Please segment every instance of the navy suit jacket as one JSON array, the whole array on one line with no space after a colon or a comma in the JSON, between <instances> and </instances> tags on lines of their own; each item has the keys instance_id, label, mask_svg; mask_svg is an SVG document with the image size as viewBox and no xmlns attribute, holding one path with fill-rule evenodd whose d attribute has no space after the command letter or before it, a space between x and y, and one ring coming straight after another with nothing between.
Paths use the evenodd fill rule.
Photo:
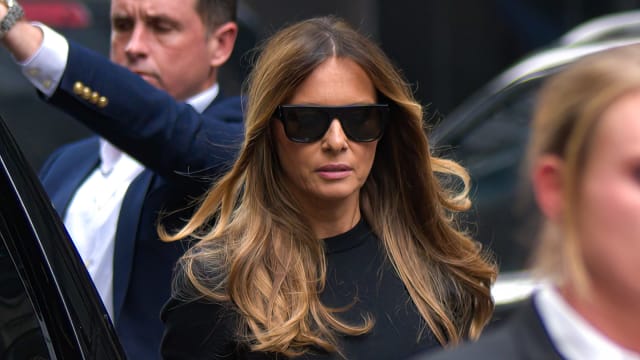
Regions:
<instances>
[{"instance_id":1,"label":"navy suit jacket","mask_svg":"<svg viewBox=\"0 0 640 360\"><path fill-rule=\"evenodd\" d=\"M181 210L161 218L163 225L170 230L179 227L190 214L192 210L186 208L192 200L203 194L213 179L231 167L243 135L242 114L239 98L224 99L220 96L200 115L188 104L178 103L167 94L152 87L136 75L98 55L71 42L69 60L59 87L49 101L142 163L146 168L130 185L123 200L116 233L113 269L114 325L129 359L159 359L159 346L163 331L159 315L162 305L170 296L171 278L175 263L188 245L180 242L166 243L160 241L156 232L159 216L163 212ZM40 172L41 179L56 209L63 217L76 190L99 164L99 142L97 136L61 147L51 156ZM73 91L78 81L107 99L108 105L101 107Z\"/></svg>"},{"instance_id":2,"label":"navy suit jacket","mask_svg":"<svg viewBox=\"0 0 640 360\"><path fill-rule=\"evenodd\" d=\"M468 359L479 360L559 360L563 359L553 344L536 309L532 299L527 299L503 325L495 329L490 330L483 334L477 342L464 344L457 348L449 350L443 350L436 353L428 353L418 357L412 358L412 360L464 360Z\"/></svg>"}]
</instances>

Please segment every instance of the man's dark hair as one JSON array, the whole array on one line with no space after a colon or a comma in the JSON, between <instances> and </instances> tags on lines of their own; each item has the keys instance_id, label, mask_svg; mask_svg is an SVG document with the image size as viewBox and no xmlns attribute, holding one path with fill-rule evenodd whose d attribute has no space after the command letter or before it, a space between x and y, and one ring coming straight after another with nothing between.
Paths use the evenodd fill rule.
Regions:
<instances>
[{"instance_id":1,"label":"man's dark hair","mask_svg":"<svg viewBox=\"0 0 640 360\"><path fill-rule=\"evenodd\" d=\"M217 27L223 23L231 21L235 22L237 17L237 0L196 0L196 10L202 20L204 25L208 28L209 31L213 31Z\"/></svg>"}]
</instances>

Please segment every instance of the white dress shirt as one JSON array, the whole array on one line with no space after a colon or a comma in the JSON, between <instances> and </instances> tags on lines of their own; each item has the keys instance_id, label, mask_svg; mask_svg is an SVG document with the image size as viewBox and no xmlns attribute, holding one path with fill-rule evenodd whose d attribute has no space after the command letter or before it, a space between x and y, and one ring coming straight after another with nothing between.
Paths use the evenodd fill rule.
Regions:
<instances>
[{"instance_id":1,"label":"white dress shirt","mask_svg":"<svg viewBox=\"0 0 640 360\"><path fill-rule=\"evenodd\" d=\"M565 301L550 283L541 286L539 290L534 296L534 302L549 335L555 346L563 357L569 360L640 360L640 354L628 350L613 342L590 324Z\"/></svg>"},{"instance_id":2,"label":"white dress shirt","mask_svg":"<svg viewBox=\"0 0 640 360\"><path fill-rule=\"evenodd\" d=\"M113 320L113 265L114 247L117 224L123 199L130 184L144 169L143 165L105 140L100 138L100 165L89 176L76 191L64 216L64 223L95 285L109 314ZM52 95L60 82L66 66L69 50L69 45L65 38L48 27L39 23L33 23L42 29L44 37L40 49L30 58L20 64L24 74L32 83L37 88L48 97ZM216 84L186 101L199 112L203 112L219 93L219 86Z\"/></svg>"}]
</instances>

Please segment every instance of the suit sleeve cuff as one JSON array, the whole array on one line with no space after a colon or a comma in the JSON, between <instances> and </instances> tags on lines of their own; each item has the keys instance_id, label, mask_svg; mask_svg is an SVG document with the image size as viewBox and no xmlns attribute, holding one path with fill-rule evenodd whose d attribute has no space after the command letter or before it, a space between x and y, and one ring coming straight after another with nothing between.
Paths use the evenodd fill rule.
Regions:
<instances>
[{"instance_id":1,"label":"suit sleeve cuff","mask_svg":"<svg viewBox=\"0 0 640 360\"><path fill-rule=\"evenodd\" d=\"M66 39L61 35L42 23L36 22L31 23L40 28L43 33L43 41L41 46L32 57L23 62L18 63L21 67L22 72L31 83L47 97L52 96L59 84L66 67L69 51L69 45Z\"/></svg>"}]
</instances>

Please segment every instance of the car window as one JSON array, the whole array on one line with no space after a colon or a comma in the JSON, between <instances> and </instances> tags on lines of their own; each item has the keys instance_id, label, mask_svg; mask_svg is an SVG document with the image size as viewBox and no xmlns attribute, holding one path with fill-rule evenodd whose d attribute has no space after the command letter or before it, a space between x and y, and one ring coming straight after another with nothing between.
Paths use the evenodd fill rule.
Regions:
<instances>
[{"instance_id":1,"label":"car window","mask_svg":"<svg viewBox=\"0 0 640 360\"><path fill-rule=\"evenodd\" d=\"M11 259L3 240L0 244L0 359L7 360L40 359L48 359L49 355L42 332L35 314L33 306L28 297L18 274L15 263Z\"/></svg>"},{"instance_id":2,"label":"car window","mask_svg":"<svg viewBox=\"0 0 640 360\"><path fill-rule=\"evenodd\" d=\"M522 185L522 174L524 163L524 153L529 133L529 125L537 92L541 83L541 79L533 79L509 87L457 118L447 118L448 122L465 124L449 134L439 135L438 144L446 144L445 156L454 158L467 168L471 176L473 209L468 215L467 219L471 232L476 238L495 252L501 271L521 270L528 263L529 249L535 233L534 229L538 215L526 185Z\"/></svg>"}]
</instances>

